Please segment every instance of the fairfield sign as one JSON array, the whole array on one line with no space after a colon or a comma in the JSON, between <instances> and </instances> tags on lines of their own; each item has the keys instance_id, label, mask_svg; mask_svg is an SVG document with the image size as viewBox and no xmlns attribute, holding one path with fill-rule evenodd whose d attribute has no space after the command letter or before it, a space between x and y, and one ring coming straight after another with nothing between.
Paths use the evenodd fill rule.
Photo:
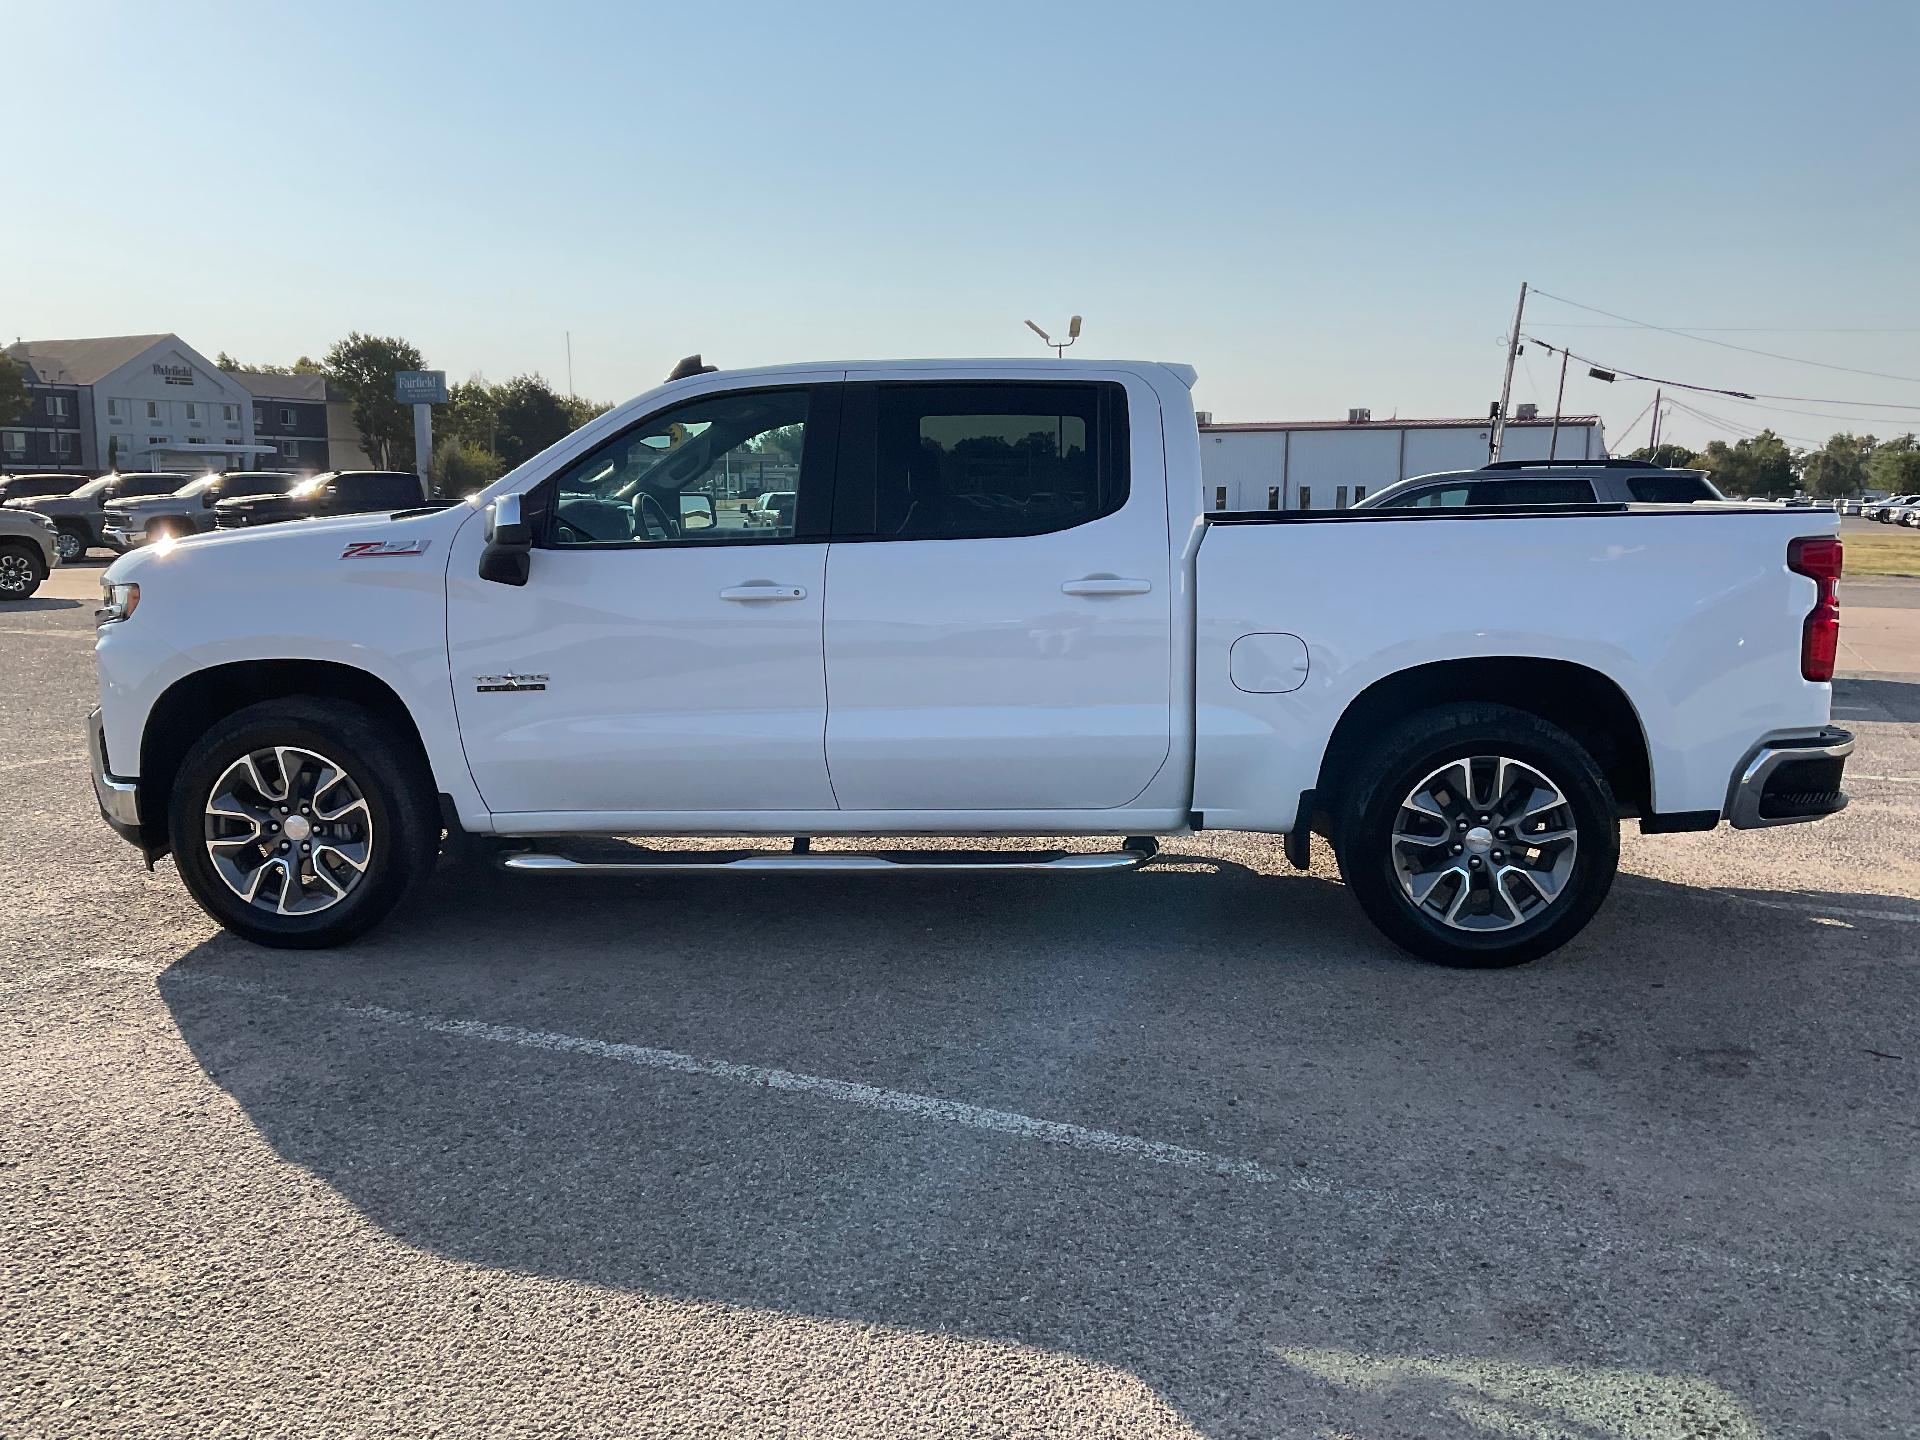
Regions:
<instances>
[{"instance_id":1,"label":"fairfield sign","mask_svg":"<svg viewBox=\"0 0 1920 1440\"><path fill-rule=\"evenodd\" d=\"M194 383L195 377L192 367L185 364L173 364L157 362L152 364L153 374L163 379L165 384L190 386Z\"/></svg>"}]
</instances>

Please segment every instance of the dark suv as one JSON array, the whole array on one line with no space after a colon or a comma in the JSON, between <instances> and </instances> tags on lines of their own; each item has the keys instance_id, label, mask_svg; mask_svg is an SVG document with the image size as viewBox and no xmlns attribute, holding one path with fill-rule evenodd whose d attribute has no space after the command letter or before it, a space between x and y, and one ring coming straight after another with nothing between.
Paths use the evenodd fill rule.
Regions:
<instances>
[{"instance_id":1,"label":"dark suv","mask_svg":"<svg viewBox=\"0 0 1920 1440\"><path fill-rule=\"evenodd\" d=\"M48 472L0 475L0 503L15 500L28 500L63 497L70 494L90 477L80 474Z\"/></svg>"},{"instance_id":2,"label":"dark suv","mask_svg":"<svg viewBox=\"0 0 1920 1440\"><path fill-rule=\"evenodd\" d=\"M1726 498L1713 486L1705 471L1657 467L1635 460L1605 459L1601 460L1501 461L1473 471L1449 472L1412 477L1381 488L1353 508L1362 509L1583 504L1724 502Z\"/></svg>"},{"instance_id":3,"label":"dark suv","mask_svg":"<svg viewBox=\"0 0 1920 1440\"><path fill-rule=\"evenodd\" d=\"M424 495L419 478L410 472L367 471L322 472L282 495L266 495L221 500L214 507L216 529L241 528L287 520L396 510L420 506Z\"/></svg>"},{"instance_id":4,"label":"dark suv","mask_svg":"<svg viewBox=\"0 0 1920 1440\"><path fill-rule=\"evenodd\" d=\"M6 499L7 506L34 510L51 518L56 528L59 553L63 564L76 562L90 548L104 544L105 503L121 497L144 497L170 494L188 481L188 474L168 472L111 472L87 481L66 495L48 498Z\"/></svg>"}]
</instances>

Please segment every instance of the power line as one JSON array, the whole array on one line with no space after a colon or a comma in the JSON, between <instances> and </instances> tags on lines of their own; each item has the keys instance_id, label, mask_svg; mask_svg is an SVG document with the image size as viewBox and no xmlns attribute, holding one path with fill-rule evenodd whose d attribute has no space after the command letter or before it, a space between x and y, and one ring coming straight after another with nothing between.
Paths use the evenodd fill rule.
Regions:
<instances>
[{"instance_id":1,"label":"power line","mask_svg":"<svg viewBox=\"0 0 1920 1440\"><path fill-rule=\"evenodd\" d=\"M1781 439L1794 441L1801 444L1812 446L1825 445L1824 441L1809 437L1780 432L1769 426L1758 429L1750 428L1700 410L1683 402L1673 401L1674 405L1685 413L1699 420L1748 438L1756 438L1759 434L1769 431Z\"/></svg>"},{"instance_id":2,"label":"power line","mask_svg":"<svg viewBox=\"0 0 1920 1440\"><path fill-rule=\"evenodd\" d=\"M1836 333L1897 334L1920 333L1920 326L1860 327L1714 326L1690 325L1676 329L1674 333L1688 333L1688 338L1695 338L1691 332L1722 333ZM1617 323L1545 321L1539 322L1558 328L1615 330L1649 328L1637 322Z\"/></svg>"},{"instance_id":3,"label":"power line","mask_svg":"<svg viewBox=\"0 0 1920 1440\"><path fill-rule=\"evenodd\" d=\"M1608 310L1567 299L1535 288L1532 293L1636 327L1657 331L1736 351L1819 368L1916 384L1920 384L1920 378L1868 370L1767 351L1719 340L1697 333L1637 320Z\"/></svg>"},{"instance_id":4,"label":"power line","mask_svg":"<svg viewBox=\"0 0 1920 1440\"><path fill-rule=\"evenodd\" d=\"M1766 392L1750 392L1723 387L1708 386L1644 375L1619 366L1594 360L1579 353L1566 350L1568 354L1588 365L1613 375L1622 375L1647 382L1706 393L1717 394L1749 402L1772 399L1789 400L1806 403L1839 405L1873 409L1911 411L1920 414L1920 405L1909 405L1896 402L1837 399L1829 397L1812 397ZM1525 340L1553 353L1559 353L1564 349L1532 335L1526 335Z\"/></svg>"},{"instance_id":5,"label":"power line","mask_svg":"<svg viewBox=\"0 0 1920 1440\"><path fill-rule=\"evenodd\" d=\"M1613 443L1617 447L1624 446L1627 437L1645 416L1652 407L1654 401L1650 398L1644 407L1625 428Z\"/></svg>"},{"instance_id":6,"label":"power line","mask_svg":"<svg viewBox=\"0 0 1920 1440\"><path fill-rule=\"evenodd\" d=\"M1749 400L1756 398L1751 393L1719 387L1706 386L1646 375L1589 358L1569 349L1564 352L1592 368L1603 372L1602 379L1622 375L1649 383ZM1564 347L1558 347L1529 334L1525 340L1553 353L1561 353Z\"/></svg>"}]
</instances>

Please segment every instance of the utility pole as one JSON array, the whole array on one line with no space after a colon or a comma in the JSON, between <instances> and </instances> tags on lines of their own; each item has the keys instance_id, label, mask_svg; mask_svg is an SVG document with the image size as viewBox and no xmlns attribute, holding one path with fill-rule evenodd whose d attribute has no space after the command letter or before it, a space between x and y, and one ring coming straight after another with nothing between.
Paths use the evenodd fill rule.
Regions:
<instances>
[{"instance_id":1,"label":"utility pole","mask_svg":"<svg viewBox=\"0 0 1920 1440\"><path fill-rule=\"evenodd\" d=\"M1653 458L1652 452L1657 449L1660 442L1661 407L1662 393L1661 389L1657 388L1654 404L1649 446L1649 460Z\"/></svg>"},{"instance_id":2,"label":"utility pole","mask_svg":"<svg viewBox=\"0 0 1920 1440\"><path fill-rule=\"evenodd\" d=\"M1557 438L1561 420L1566 375L1570 353L1563 349L1559 380L1556 395L1556 405L1550 441L1550 460L1557 458Z\"/></svg>"},{"instance_id":3,"label":"utility pole","mask_svg":"<svg viewBox=\"0 0 1920 1440\"><path fill-rule=\"evenodd\" d=\"M1499 460L1509 404L1514 367L1520 344L1521 327L1528 286L1524 281L1520 289L1506 361L1498 412L1494 417L1491 431L1489 463Z\"/></svg>"},{"instance_id":4,"label":"utility pole","mask_svg":"<svg viewBox=\"0 0 1920 1440\"><path fill-rule=\"evenodd\" d=\"M570 331L565 331L565 338L568 392L570 400L574 395L573 373L571 355L571 342Z\"/></svg>"}]
</instances>

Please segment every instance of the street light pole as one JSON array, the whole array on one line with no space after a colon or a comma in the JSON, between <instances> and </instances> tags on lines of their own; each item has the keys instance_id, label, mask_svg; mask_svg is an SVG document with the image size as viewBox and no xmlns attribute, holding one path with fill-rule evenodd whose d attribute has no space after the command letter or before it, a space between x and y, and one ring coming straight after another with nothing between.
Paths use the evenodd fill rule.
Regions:
<instances>
[{"instance_id":1,"label":"street light pole","mask_svg":"<svg viewBox=\"0 0 1920 1440\"><path fill-rule=\"evenodd\" d=\"M1493 421L1491 433L1489 463L1499 461L1503 441L1515 363L1520 344L1520 334L1528 286L1524 281L1521 286L1508 348L1499 407Z\"/></svg>"}]
</instances>

